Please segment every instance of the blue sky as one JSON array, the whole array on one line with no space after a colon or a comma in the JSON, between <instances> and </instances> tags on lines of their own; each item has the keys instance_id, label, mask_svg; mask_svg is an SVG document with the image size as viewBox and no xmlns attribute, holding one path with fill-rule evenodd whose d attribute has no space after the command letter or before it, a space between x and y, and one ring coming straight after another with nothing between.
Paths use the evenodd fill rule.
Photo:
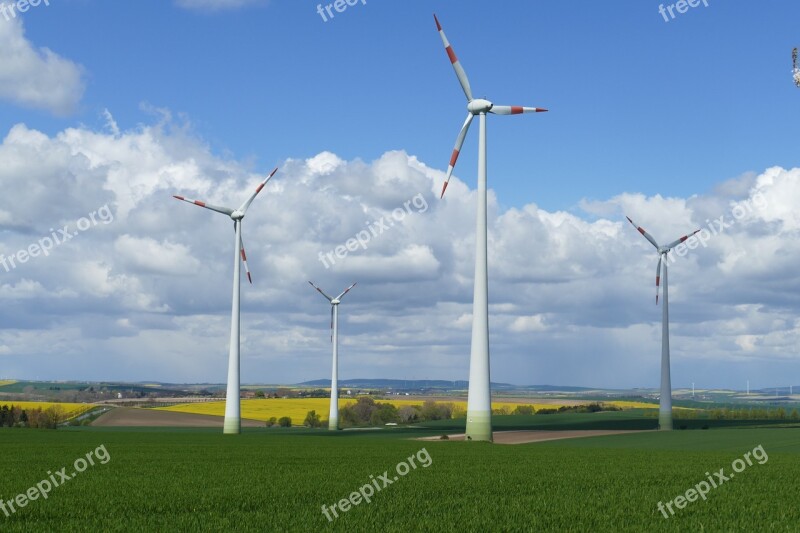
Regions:
<instances>
[{"instance_id":1,"label":"blue sky","mask_svg":"<svg viewBox=\"0 0 800 533\"><path fill-rule=\"evenodd\" d=\"M243 290L243 382L291 382L328 377L327 311L305 282L311 278L328 291L360 281L342 315L342 377L467 379L471 314L477 126L471 129L445 201L437 198L466 104L432 21L436 12L471 81L474 93L500 104L548 107L549 113L489 118L490 254L492 376L495 381L617 387L657 386L661 310L653 305L655 254L623 218L627 213L659 239L668 241L723 215L735 224L670 269L674 386L776 386L798 372L800 274L795 259L800 252L798 90L791 80L791 49L800 45L800 5L790 1L755 2L710 0L665 23L656 1L360 2L324 22L316 3L302 0L143 0L137 1L51 0L10 21L0 20L0 254L9 257L51 232L107 205L115 220L93 226L49 255L0 273L0 360L9 378L224 381L230 301L229 229L224 221L170 199L173 193L233 206L274 166L281 169L250 210L244 232L255 283ZM317 259L413 197L426 206L329 269ZM740 205L753 208L733 221Z\"/></svg>"},{"instance_id":2,"label":"blue sky","mask_svg":"<svg viewBox=\"0 0 800 533\"><path fill-rule=\"evenodd\" d=\"M403 149L429 163L446 166L466 105L442 48L431 15L436 10L476 90L498 103L547 107L551 114L520 117L490 117L490 179L502 205L519 206L529 202L551 209L570 209L582 198L603 198L624 190L687 196L708 191L717 182L772 165L797 166L797 92L789 80L791 46L796 46L800 6L793 2L711 1L665 23L653 1L579 2L506 1L501 8L478 3L376 1L356 4L326 23L316 12L317 2L274 0L265 5L208 12L184 9L166 1L109 2L65 0L29 11L24 17L28 38L80 63L87 71L87 88L78 113L58 120L44 113L27 113L6 105L0 108L0 120L27 124L52 133L77 121L98 125L102 109L108 108L123 129L148 120L139 107L142 102L186 115L200 135L218 152L253 161L263 171L285 157L307 157L327 149L347 159L373 160L389 149ZM472 131L457 172L474 183L477 135ZM472 14L481 9L497 13L479 21Z\"/></svg>"}]
</instances>

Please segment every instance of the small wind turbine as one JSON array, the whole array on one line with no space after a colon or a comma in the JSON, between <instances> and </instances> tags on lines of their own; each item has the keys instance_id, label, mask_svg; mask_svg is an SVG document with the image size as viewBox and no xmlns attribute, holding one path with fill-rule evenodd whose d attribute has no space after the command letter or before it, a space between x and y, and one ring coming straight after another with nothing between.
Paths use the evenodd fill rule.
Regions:
<instances>
[{"instance_id":1,"label":"small wind turbine","mask_svg":"<svg viewBox=\"0 0 800 533\"><path fill-rule=\"evenodd\" d=\"M548 111L543 108L495 105L486 99L474 99L467 76L435 15L436 26L462 89L468 101L468 115L458 135L448 168L441 194L442 198L451 177L472 120L477 114L479 118L478 193L475 268L473 306L473 318L466 432L466 440L481 441L492 441L488 316L487 213L487 155L486 114L509 115Z\"/></svg>"},{"instance_id":2,"label":"small wind turbine","mask_svg":"<svg viewBox=\"0 0 800 533\"><path fill-rule=\"evenodd\" d=\"M241 279L240 260L245 266L248 280L252 285L252 277L247 262L242 236L242 221L250 205L266 184L279 169L275 168L257 187L247 200L236 210L226 207L217 206L175 195L174 198L229 216L234 221L235 245L231 328L226 403L223 431L224 434L240 434L241 423L240 408L240 289Z\"/></svg>"},{"instance_id":3,"label":"small wind turbine","mask_svg":"<svg viewBox=\"0 0 800 533\"><path fill-rule=\"evenodd\" d=\"M682 237L666 246L659 246L655 239L641 227L637 226L630 218L626 217L633 226L655 247L659 255L656 277L656 305L658 305L660 283L663 263L664 293L662 307L662 347L660 401L659 412L659 430L672 430L672 415L671 392L669 336L668 291L668 270L667 265L668 253L675 247L701 230L697 230L690 234Z\"/></svg>"},{"instance_id":4,"label":"small wind turbine","mask_svg":"<svg viewBox=\"0 0 800 533\"><path fill-rule=\"evenodd\" d=\"M354 283L333 299L329 296L313 283L310 280L308 283L330 302L331 306L331 338L333 354L331 389L331 395L329 415L329 430L335 431L339 429L338 422L338 308L342 298L357 284Z\"/></svg>"}]
</instances>

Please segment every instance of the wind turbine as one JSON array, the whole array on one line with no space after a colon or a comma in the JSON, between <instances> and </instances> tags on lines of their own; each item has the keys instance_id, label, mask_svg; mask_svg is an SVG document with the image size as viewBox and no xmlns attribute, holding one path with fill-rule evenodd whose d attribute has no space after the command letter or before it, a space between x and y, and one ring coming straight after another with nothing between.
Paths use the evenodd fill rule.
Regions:
<instances>
[{"instance_id":1,"label":"wind turbine","mask_svg":"<svg viewBox=\"0 0 800 533\"><path fill-rule=\"evenodd\" d=\"M314 282L307 282L331 303L331 338L333 354L331 389L331 396L329 414L329 430L334 431L339 430L338 421L338 306L341 302L341 299L357 284L354 283L333 299L329 296L313 283Z\"/></svg>"},{"instance_id":2,"label":"wind turbine","mask_svg":"<svg viewBox=\"0 0 800 533\"><path fill-rule=\"evenodd\" d=\"M488 310L487 220L487 155L486 114L507 115L548 111L543 108L495 105L486 99L475 99L466 75L435 14L434 16L437 28L462 89L466 95L468 115L458 135L448 168L441 195L443 197L451 177L472 120L475 116L479 117L478 195L472 337L471 346L466 433L467 440L484 441L492 441L490 375L489 351Z\"/></svg>"},{"instance_id":3,"label":"wind turbine","mask_svg":"<svg viewBox=\"0 0 800 533\"><path fill-rule=\"evenodd\" d=\"M656 276L656 305L658 305L659 297L659 290L663 263L663 272L664 290L662 306L662 342L661 377L659 416L659 430L672 430L672 415L671 392L669 336L668 286L668 252L701 230L697 230L692 233L684 236L665 246L659 246L655 239L641 227L637 226L630 218L626 217L631 224L655 247L659 255Z\"/></svg>"},{"instance_id":4,"label":"wind turbine","mask_svg":"<svg viewBox=\"0 0 800 533\"><path fill-rule=\"evenodd\" d=\"M257 187L247 200L237 209L212 205L202 201L189 199L182 196L174 195L176 199L197 205L201 207L227 215L234 221L235 245L230 343L226 403L223 431L224 434L239 434L241 426L240 405L240 288L241 280L240 259L244 263L248 280L252 285L252 278L248 265L242 237L242 221L250 205L266 184L279 169L275 168Z\"/></svg>"}]
</instances>

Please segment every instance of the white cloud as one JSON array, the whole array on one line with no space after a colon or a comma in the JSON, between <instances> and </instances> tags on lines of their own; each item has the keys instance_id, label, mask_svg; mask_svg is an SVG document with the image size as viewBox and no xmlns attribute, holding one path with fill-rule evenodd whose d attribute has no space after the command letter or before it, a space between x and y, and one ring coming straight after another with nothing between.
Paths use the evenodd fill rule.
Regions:
<instances>
[{"instance_id":1,"label":"white cloud","mask_svg":"<svg viewBox=\"0 0 800 533\"><path fill-rule=\"evenodd\" d=\"M84 92L83 70L81 66L60 56L47 48L36 48L25 36L21 17L0 23L0 91L0 98L20 106L46 110L57 115L68 115L76 109Z\"/></svg>"},{"instance_id":2,"label":"white cloud","mask_svg":"<svg viewBox=\"0 0 800 533\"><path fill-rule=\"evenodd\" d=\"M180 7L188 9L206 11L212 11L227 10L267 4L269 0L176 0L176 4Z\"/></svg>"},{"instance_id":3,"label":"white cloud","mask_svg":"<svg viewBox=\"0 0 800 533\"><path fill-rule=\"evenodd\" d=\"M173 200L173 193L222 205L238 206L264 174L217 156L184 129L162 123L133 130L69 128L51 137L19 124L11 128L0 146L0 186L9 199L0 213L0 252L7 257L107 203L114 212L114 222L95 226L43 256L7 271L0 265L0 295L14 304L0 308L0 350L5 366L15 377L224 381L228 342L233 244L232 222L223 215ZM722 216L732 224L670 265L673 381L733 386L755 371L778 382L798 356L800 275L793 260L800 255L796 206L800 200L800 169L770 168L760 174L727 182L707 195L679 198L628 193L583 204L590 214L547 211L532 203L503 211L490 191L489 228L492 376L496 381L607 386L658 386L661 309L654 306L656 252L623 218L627 214L665 242ZM307 160L287 160L249 210L242 229L255 284L242 286L243 381L286 382L325 377L329 370L328 310L306 283L310 278L331 293L359 281L341 307L342 376L467 379L474 263L474 190L455 179L444 201L437 199L444 173L400 151L389 151L374 162L345 161L327 151ZM419 194L427 209L413 212L327 268L319 258ZM734 209L746 201L754 208L737 218Z\"/></svg>"}]
</instances>

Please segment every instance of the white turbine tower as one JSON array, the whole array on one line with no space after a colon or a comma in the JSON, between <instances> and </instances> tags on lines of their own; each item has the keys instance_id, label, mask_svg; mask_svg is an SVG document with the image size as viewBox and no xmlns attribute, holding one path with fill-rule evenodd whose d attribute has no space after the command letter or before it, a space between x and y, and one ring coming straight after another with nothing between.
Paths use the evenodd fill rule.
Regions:
<instances>
[{"instance_id":1,"label":"white turbine tower","mask_svg":"<svg viewBox=\"0 0 800 533\"><path fill-rule=\"evenodd\" d=\"M240 260L244 263L248 280L252 285L252 279L248 266L242 236L242 221L250 205L266 184L279 169L275 168L257 187L247 200L236 210L230 208L217 206L175 195L174 198L229 216L234 221L235 239L235 245L230 345L225 414L224 420L223 433L228 434L240 434L241 421L240 410L240 285L241 279Z\"/></svg>"},{"instance_id":2,"label":"white turbine tower","mask_svg":"<svg viewBox=\"0 0 800 533\"><path fill-rule=\"evenodd\" d=\"M669 333L668 288L668 253L675 247L701 230L697 230L690 234L684 236L665 246L659 246L655 239L641 227L637 226L630 218L626 217L631 224L655 247L659 255L656 276L656 306L659 301L659 290L663 267L664 292L662 306L662 346L661 369L660 401L659 410L659 429L668 431L673 429L672 418L671 389L670 364Z\"/></svg>"},{"instance_id":3,"label":"white turbine tower","mask_svg":"<svg viewBox=\"0 0 800 533\"><path fill-rule=\"evenodd\" d=\"M331 303L331 338L333 354L331 388L331 396L329 414L329 430L335 431L339 429L338 422L338 308L342 298L357 284L354 283L333 299L329 296L313 283L312 281L307 282Z\"/></svg>"},{"instance_id":4,"label":"white turbine tower","mask_svg":"<svg viewBox=\"0 0 800 533\"><path fill-rule=\"evenodd\" d=\"M457 58L436 16L434 15L437 27L445 48L468 102L468 115L457 138L451 158L442 192L443 196L451 177L470 125L475 116L479 116L478 194L472 332L466 434L467 440L492 441L488 314L487 216L487 155L486 114L507 115L547 111L546 109L531 107L493 105L489 100L474 98L465 72Z\"/></svg>"}]
</instances>

